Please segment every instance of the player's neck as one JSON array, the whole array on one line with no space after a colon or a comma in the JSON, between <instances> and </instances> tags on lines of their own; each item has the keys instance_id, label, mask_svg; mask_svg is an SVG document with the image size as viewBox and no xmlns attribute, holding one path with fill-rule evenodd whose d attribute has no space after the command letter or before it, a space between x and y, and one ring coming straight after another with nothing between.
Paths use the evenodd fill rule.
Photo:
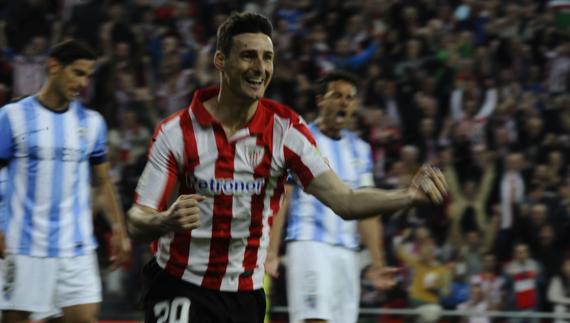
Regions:
<instances>
[{"instance_id":1,"label":"player's neck","mask_svg":"<svg viewBox=\"0 0 570 323\"><path fill-rule=\"evenodd\" d=\"M317 123L317 125L319 129L320 132L326 136L332 139L337 140L341 138L341 131L339 130L332 129L326 126L326 124L320 120Z\"/></svg>"},{"instance_id":2,"label":"player's neck","mask_svg":"<svg viewBox=\"0 0 570 323\"><path fill-rule=\"evenodd\" d=\"M42 87L38 93L37 98L40 103L47 108L56 111L63 111L67 109L69 105L69 101L68 101L55 93L57 92L53 90L47 81Z\"/></svg>"},{"instance_id":3,"label":"player's neck","mask_svg":"<svg viewBox=\"0 0 570 323\"><path fill-rule=\"evenodd\" d=\"M243 128L254 115L257 109L258 100L253 101L240 99L231 95L224 94L223 96L221 92L218 96L210 99L204 102L204 106L214 119L218 121L223 127L226 133L229 137L242 128Z\"/></svg>"}]
</instances>

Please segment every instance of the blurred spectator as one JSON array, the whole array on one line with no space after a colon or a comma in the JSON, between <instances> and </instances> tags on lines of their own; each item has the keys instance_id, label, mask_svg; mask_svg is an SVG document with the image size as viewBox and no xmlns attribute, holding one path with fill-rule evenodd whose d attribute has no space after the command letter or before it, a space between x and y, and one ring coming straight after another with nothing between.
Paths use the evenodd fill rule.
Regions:
<instances>
[{"instance_id":1,"label":"blurred spectator","mask_svg":"<svg viewBox=\"0 0 570 323\"><path fill-rule=\"evenodd\" d=\"M501 224L498 239L499 256L502 261L510 258L512 247L512 243L514 236L513 227L519 204L523 201L525 189L525 185L521 171L523 166L523 156L519 153L509 153L504 161L504 171L500 181Z\"/></svg>"},{"instance_id":2,"label":"blurred spectator","mask_svg":"<svg viewBox=\"0 0 570 323\"><path fill-rule=\"evenodd\" d=\"M46 38L39 36L35 36L30 42L25 45L21 54L15 54L11 60L13 72L13 93L14 97L20 97L30 95L36 93L47 78L45 65L45 61L47 58L47 52L48 44Z\"/></svg>"},{"instance_id":3,"label":"blurred spectator","mask_svg":"<svg viewBox=\"0 0 570 323\"><path fill-rule=\"evenodd\" d=\"M554 308L554 313L566 314L570 313L569 307L570 305L570 259L566 258L562 263L559 274L555 276L550 280L548 288L548 300L553 304ZM554 321L556 323L567 323L569 320L563 320L559 319Z\"/></svg>"},{"instance_id":4,"label":"blurred spectator","mask_svg":"<svg viewBox=\"0 0 570 323\"><path fill-rule=\"evenodd\" d=\"M494 228L489 226L490 218L486 213L486 206L495 178L495 170L490 160L486 160L482 166L484 173L479 183L477 183L475 178L469 178L462 185L460 181L453 165L445 166L444 173L449 186L449 192L451 200L450 209L451 225L450 236L450 240L457 242L466 231L478 230L487 234L491 234L493 238L487 238L489 244L494 239Z\"/></svg>"},{"instance_id":5,"label":"blurred spectator","mask_svg":"<svg viewBox=\"0 0 570 323\"><path fill-rule=\"evenodd\" d=\"M447 266L449 273L449 292L440 299L440 302L443 307L447 309L456 309L461 304L465 302L469 299L470 292L470 288L468 280L468 276L466 270L467 266L463 258L460 255L458 258L448 261Z\"/></svg>"},{"instance_id":6,"label":"blurred spectator","mask_svg":"<svg viewBox=\"0 0 570 323\"><path fill-rule=\"evenodd\" d=\"M512 302L512 310L519 311L527 311L529 312L536 311L538 307L538 290L541 271L540 265L536 261L530 257L528 245L524 243L517 243L514 248L514 258L505 268L504 273L508 280L509 287L509 297ZM509 322L514 323L524 322L531 323L539 322L537 319L529 319L511 318Z\"/></svg>"},{"instance_id":7,"label":"blurred spectator","mask_svg":"<svg viewBox=\"0 0 570 323\"><path fill-rule=\"evenodd\" d=\"M128 165L135 163L140 157L146 154L148 143L151 137L151 132L139 122L137 115L134 111L127 110L121 113L120 124L119 129L112 129L109 131L108 140L109 145L117 149L121 164Z\"/></svg>"},{"instance_id":8,"label":"blurred spectator","mask_svg":"<svg viewBox=\"0 0 570 323\"><path fill-rule=\"evenodd\" d=\"M471 315L462 319L461 322L464 323L490 323L491 321L487 315L485 315L487 311L491 309L490 305L484 295L482 287L480 283L475 282L470 284L469 300L458 305L458 310L473 311L475 315Z\"/></svg>"},{"instance_id":9,"label":"blurred spectator","mask_svg":"<svg viewBox=\"0 0 570 323\"><path fill-rule=\"evenodd\" d=\"M402 262L412 270L412 281L409 294L410 300L410 305L415 307L426 304L438 304L443 296L449 294L450 280L448 269L437 261L435 253L436 252L433 240L428 240L419 246L418 256L407 253L400 245L398 248L398 255Z\"/></svg>"},{"instance_id":10,"label":"blurred spectator","mask_svg":"<svg viewBox=\"0 0 570 323\"><path fill-rule=\"evenodd\" d=\"M570 89L569 83L570 81L570 41L567 41L559 45L556 49L546 53L546 56L549 58L548 67L549 65L547 82L548 90L551 95L556 95L567 94Z\"/></svg>"},{"instance_id":11,"label":"blurred spectator","mask_svg":"<svg viewBox=\"0 0 570 323\"><path fill-rule=\"evenodd\" d=\"M498 271L498 267L496 257L491 251L483 255L483 264L482 271L470 277L470 282L476 285L480 285L483 296L487 305L490 310L503 310L505 303L505 280Z\"/></svg>"}]
</instances>

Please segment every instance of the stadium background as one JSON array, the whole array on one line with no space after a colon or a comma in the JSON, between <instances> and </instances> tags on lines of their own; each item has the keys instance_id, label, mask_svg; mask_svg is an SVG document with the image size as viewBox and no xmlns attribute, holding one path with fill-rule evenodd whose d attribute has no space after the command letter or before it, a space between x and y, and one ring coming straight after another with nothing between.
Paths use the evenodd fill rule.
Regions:
<instances>
[{"instance_id":1,"label":"stadium background","mask_svg":"<svg viewBox=\"0 0 570 323\"><path fill-rule=\"evenodd\" d=\"M275 30L276 64L274 78L266 95L290 105L311 122L316 117L315 82L326 72L336 68L348 69L360 76L360 106L352 128L373 146L376 184L380 187L403 187L421 163L430 162L441 167L452 185L450 197L442 207L423 207L383 219L386 264L406 268L398 287L386 294L371 290L363 280L362 307L412 308L424 304L438 304L450 310L478 296L492 309L552 312L558 303L570 304L570 272L560 273L570 247L570 97L570 1L524 0L382 0L340 1L328 0L186 1L164 0L0 0L0 104L36 92L45 78L44 58L48 47L70 36L89 42L101 55L92 82L83 96L89 106L101 112L109 124L109 158L113 166L112 175L125 209L131 206L134 187L145 161L145 152L154 126L160 119L188 105L193 89L216 84L218 76L212 65L216 28L232 10L256 11L271 17ZM140 319L141 267L150 256L147 245L134 243L131 263L115 272L109 272L106 250L109 229L102 216L95 217L105 294L101 317L105 319ZM515 249L533 271L525 283L537 287L521 291L516 285L521 282L513 259ZM286 306L283 279L275 281L271 296L273 306ZM398 316L367 316L361 322L402 322ZM559 298L550 296L548 288L554 278L563 282ZM473 287L491 279L495 282L478 294ZM281 322L285 316L274 315L274 322Z\"/></svg>"}]
</instances>

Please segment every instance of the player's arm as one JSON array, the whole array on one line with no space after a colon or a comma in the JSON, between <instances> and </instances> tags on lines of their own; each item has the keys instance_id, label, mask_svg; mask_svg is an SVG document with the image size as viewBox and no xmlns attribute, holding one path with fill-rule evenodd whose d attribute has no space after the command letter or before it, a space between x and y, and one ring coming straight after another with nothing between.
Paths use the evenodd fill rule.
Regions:
<instances>
[{"instance_id":1,"label":"player's arm","mask_svg":"<svg viewBox=\"0 0 570 323\"><path fill-rule=\"evenodd\" d=\"M124 212L120 204L112 182L109 175L109 171L110 167L108 162L104 162L93 165L94 182L94 186L97 195L101 202L102 207L104 211L103 213L111 225L112 230L111 247L111 260L117 265L125 263L128 259L130 251L130 243L126 229Z\"/></svg>"},{"instance_id":2,"label":"player's arm","mask_svg":"<svg viewBox=\"0 0 570 323\"><path fill-rule=\"evenodd\" d=\"M9 160L13 158L14 151L14 147L15 147L13 138L12 129L5 109L0 109L0 170L8 165ZM4 257L5 244L4 243L4 233L0 231L0 258ZM4 219L0 219L0 221L4 221Z\"/></svg>"},{"instance_id":3,"label":"player's arm","mask_svg":"<svg viewBox=\"0 0 570 323\"><path fill-rule=\"evenodd\" d=\"M278 212L273 216L273 223L270 234L270 240L268 250L267 259L265 265L266 272L270 274L273 277L278 277L279 253L282 237L283 229L285 225L288 212L288 208L291 196L294 186L287 184L285 186L283 203Z\"/></svg>"},{"instance_id":4,"label":"player's arm","mask_svg":"<svg viewBox=\"0 0 570 323\"><path fill-rule=\"evenodd\" d=\"M422 167L414 177L409 188L396 190L386 190L371 188L353 189L343 182L326 164L318 149L315 141L307 127L301 120L292 124L288 129L284 137L283 150L283 155L286 167L294 172L306 192L313 195L345 220L368 218L380 214L388 214L424 202L441 203L447 193L447 185L443 175L440 170L429 166Z\"/></svg>"},{"instance_id":5,"label":"player's arm","mask_svg":"<svg viewBox=\"0 0 570 323\"><path fill-rule=\"evenodd\" d=\"M385 190L374 188L352 189L338 178L335 173L329 170L314 178L306 188L306 192L313 195L345 220L360 219L374 216L378 214L388 214L426 202L441 203L447 193L447 186L442 173L437 169L430 166L423 166L414 177L409 188L405 189Z\"/></svg>"},{"instance_id":6,"label":"player's arm","mask_svg":"<svg viewBox=\"0 0 570 323\"><path fill-rule=\"evenodd\" d=\"M200 195L185 195L175 196L179 186L178 182L180 167L168 139L160 125L155 132L148 156L148 161L137 185L135 202L132 208L127 213L127 228L130 235L133 239L146 242L154 241L168 233L196 229L200 224L200 213L198 203L205 198Z\"/></svg>"},{"instance_id":7,"label":"player's arm","mask_svg":"<svg viewBox=\"0 0 570 323\"><path fill-rule=\"evenodd\" d=\"M173 232L179 232L188 230L192 230L200 226L200 214L198 203L205 198L200 195L193 194L191 195L180 195L167 211L160 212L150 207L138 204L136 204L128 211L128 230L131 237L136 240L147 242L154 241L167 234Z\"/></svg>"},{"instance_id":8,"label":"player's arm","mask_svg":"<svg viewBox=\"0 0 570 323\"><path fill-rule=\"evenodd\" d=\"M372 217L360 221L358 226L362 242L368 251L371 259L371 268L382 268L384 265L384 260L381 246L383 245L382 236L382 225L378 217Z\"/></svg>"},{"instance_id":9,"label":"player's arm","mask_svg":"<svg viewBox=\"0 0 570 323\"><path fill-rule=\"evenodd\" d=\"M0 169L1 169L7 166L9 161L13 158L15 146L12 131L12 127L8 118L6 110L0 108Z\"/></svg>"},{"instance_id":10,"label":"player's arm","mask_svg":"<svg viewBox=\"0 0 570 323\"><path fill-rule=\"evenodd\" d=\"M364 276L376 289L385 290L392 288L397 282L397 276L401 269L394 267L386 267L384 261L382 252L382 226L379 217L374 217L363 220L359 222L360 233L364 244L368 250L371 258L371 265L366 270Z\"/></svg>"}]
</instances>

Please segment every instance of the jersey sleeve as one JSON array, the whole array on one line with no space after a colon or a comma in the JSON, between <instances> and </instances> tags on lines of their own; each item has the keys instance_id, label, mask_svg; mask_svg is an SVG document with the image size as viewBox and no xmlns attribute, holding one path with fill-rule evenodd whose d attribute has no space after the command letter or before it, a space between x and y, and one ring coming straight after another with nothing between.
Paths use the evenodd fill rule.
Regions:
<instances>
[{"instance_id":1,"label":"jersey sleeve","mask_svg":"<svg viewBox=\"0 0 570 323\"><path fill-rule=\"evenodd\" d=\"M163 132L161 128L158 128L153 137L151 145L149 149L148 158L146 165L136 188L135 203L152 208L159 211L163 211L167 208L168 202L173 190L176 186L179 173L179 168L174 154L168 141L167 135Z\"/></svg>"},{"instance_id":2,"label":"jersey sleeve","mask_svg":"<svg viewBox=\"0 0 570 323\"><path fill-rule=\"evenodd\" d=\"M90 155L90 164L100 164L106 161L107 149L107 127L105 122L101 116L98 116L98 125L96 134L95 138L95 142L93 150Z\"/></svg>"},{"instance_id":3,"label":"jersey sleeve","mask_svg":"<svg viewBox=\"0 0 570 323\"><path fill-rule=\"evenodd\" d=\"M362 143L360 146L361 161L362 159L363 164L360 170L359 179L359 187L375 187L373 172L373 165L372 152L371 148L368 144Z\"/></svg>"},{"instance_id":4,"label":"jersey sleeve","mask_svg":"<svg viewBox=\"0 0 570 323\"><path fill-rule=\"evenodd\" d=\"M8 163L8 160L12 159L14 154L15 148L15 144L12 129L6 110L0 108L0 168Z\"/></svg>"},{"instance_id":5,"label":"jersey sleeve","mask_svg":"<svg viewBox=\"0 0 570 323\"><path fill-rule=\"evenodd\" d=\"M284 138L283 151L286 167L294 173L295 177L303 187L307 187L314 178L331 169L330 168L321 154L317 146L314 138L307 127L303 122L294 122L286 132Z\"/></svg>"}]
</instances>

